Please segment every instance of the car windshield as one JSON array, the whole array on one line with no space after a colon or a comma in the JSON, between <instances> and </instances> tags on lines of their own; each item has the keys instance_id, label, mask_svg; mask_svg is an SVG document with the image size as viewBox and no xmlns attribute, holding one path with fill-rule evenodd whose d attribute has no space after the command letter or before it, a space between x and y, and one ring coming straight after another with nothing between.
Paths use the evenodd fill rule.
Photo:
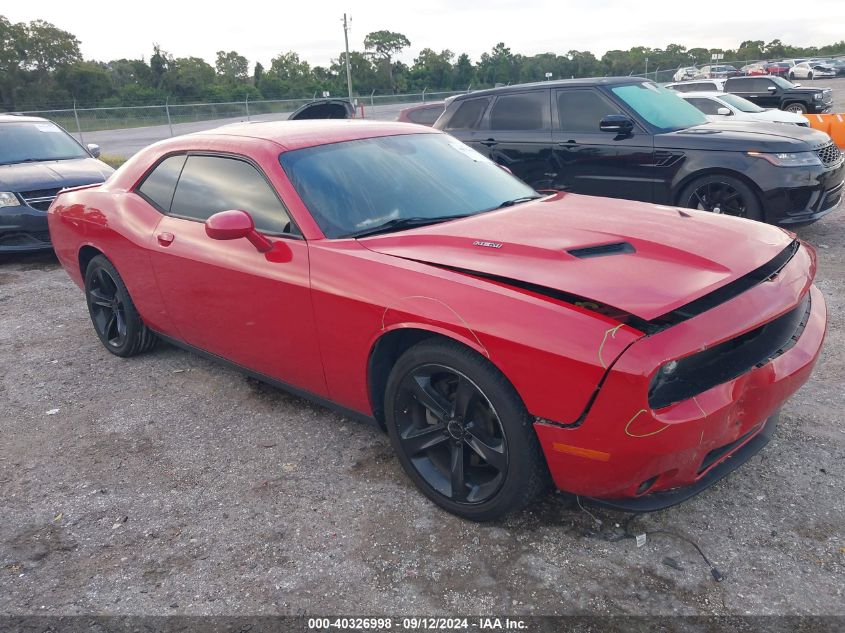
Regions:
<instances>
[{"instance_id":1,"label":"car windshield","mask_svg":"<svg viewBox=\"0 0 845 633\"><path fill-rule=\"evenodd\" d=\"M87 153L77 142L58 126L48 121L15 121L0 123L0 164L71 159L88 157Z\"/></svg>"},{"instance_id":2,"label":"car windshield","mask_svg":"<svg viewBox=\"0 0 845 633\"><path fill-rule=\"evenodd\" d=\"M742 112L749 113L758 113L763 112L766 110L743 98L733 94L727 93L719 96L720 100Z\"/></svg>"},{"instance_id":3,"label":"car windshield","mask_svg":"<svg viewBox=\"0 0 845 633\"><path fill-rule=\"evenodd\" d=\"M699 110L679 96L674 92L650 83L646 82L612 87L611 91L649 123L665 132L683 129L707 123L707 119Z\"/></svg>"},{"instance_id":4,"label":"car windshield","mask_svg":"<svg viewBox=\"0 0 845 633\"><path fill-rule=\"evenodd\" d=\"M380 227L397 230L480 213L538 197L535 191L468 146L445 134L412 134L362 139L300 149L281 154L280 163L300 196L325 235L330 238L352 237L378 231Z\"/></svg>"},{"instance_id":5,"label":"car windshield","mask_svg":"<svg viewBox=\"0 0 845 633\"><path fill-rule=\"evenodd\" d=\"M789 89L797 87L794 84L779 76L772 76L768 78L778 86L784 89Z\"/></svg>"}]
</instances>

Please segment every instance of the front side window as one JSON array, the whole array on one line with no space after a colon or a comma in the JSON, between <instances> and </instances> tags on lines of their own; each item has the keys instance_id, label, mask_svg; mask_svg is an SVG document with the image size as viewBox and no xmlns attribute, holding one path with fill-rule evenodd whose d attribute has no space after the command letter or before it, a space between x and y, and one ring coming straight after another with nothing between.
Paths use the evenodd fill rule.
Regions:
<instances>
[{"instance_id":1,"label":"front side window","mask_svg":"<svg viewBox=\"0 0 845 633\"><path fill-rule=\"evenodd\" d=\"M148 175L136 190L160 211L164 213L169 213L177 182L186 159L186 155L175 155L167 158L160 163Z\"/></svg>"},{"instance_id":2,"label":"front side window","mask_svg":"<svg viewBox=\"0 0 845 633\"><path fill-rule=\"evenodd\" d=\"M291 229L290 219L286 210L269 184L255 167L243 160L216 156L189 155L181 172L171 206L170 215L203 222L216 213L227 210L243 210L251 215L257 230L273 234L289 233Z\"/></svg>"},{"instance_id":3,"label":"front side window","mask_svg":"<svg viewBox=\"0 0 845 633\"><path fill-rule=\"evenodd\" d=\"M763 112L766 110L743 98L730 93L726 93L720 96L720 99L727 104L742 112L751 113L758 113Z\"/></svg>"},{"instance_id":4,"label":"front side window","mask_svg":"<svg viewBox=\"0 0 845 633\"><path fill-rule=\"evenodd\" d=\"M667 89L659 87L654 83L639 83L617 86L610 88L613 93L647 122L665 132L683 129L707 123L705 116L682 98Z\"/></svg>"},{"instance_id":5,"label":"front side window","mask_svg":"<svg viewBox=\"0 0 845 633\"><path fill-rule=\"evenodd\" d=\"M14 121L0 123L0 164L11 164L25 162L33 162L87 158L91 156L71 137L60 127L49 121Z\"/></svg>"},{"instance_id":6,"label":"front side window","mask_svg":"<svg viewBox=\"0 0 845 633\"><path fill-rule=\"evenodd\" d=\"M463 101L458 105L457 109L451 118L446 129L475 129L480 123L483 115L490 100L489 98L478 98Z\"/></svg>"},{"instance_id":7,"label":"front side window","mask_svg":"<svg viewBox=\"0 0 845 633\"><path fill-rule=\"evenodd\" d=\"M435 222L439 219L477 214L538 196L535 191L468 146L443 133L380 137L329 144L285 152L279 157L282 167L302 200L327 238L354 237L390 223L412 220Z\"/></svg>"},{"instance_id":8,"label":"front side window","mask_svg":"<svg viewBox=\"0 0 845 633\"><path fill-rule=\"evenodd\" d=\"M726 84L726 87L732 90L743 91L753 91L753 80L749 78L736 78L734 79L729 79Z\"/></svg>"},{"instance_id":9,"label":"front side window","mask_svg":"<svg viewBox=\"0 0 845 633\"><path fill-rule=\"evenodd\" d=\"M556 92L556 99L560 130L570 132L600 133L599 124L604 116L612 114L620 114L620 108L594 90L561 90Z\"/></svg>"},{"instance_id":10,"label":"front side window","mask_svg":"<svg viewBox=\"0 0 845 633\"><path fill-rule=\"evenodd\" d=\"M690 98L686 98L686 101L691 104L704 114L707 115L718 115L718 109L721 105L717 102L707 98L696 98L692 97Z\"/></svg>"},{"instance_id":11,"label":"front side window","mask_svg":"<svg viewBox=\"0 0 845 633\"><path fill-rule=\"evenodd\" d=\"M550 128L549 103L549 93L545 90L499 96L494 103L490 116L490 128L494 130L507 130L520 131L545 130Z\"/></svg>"}]
</instances>

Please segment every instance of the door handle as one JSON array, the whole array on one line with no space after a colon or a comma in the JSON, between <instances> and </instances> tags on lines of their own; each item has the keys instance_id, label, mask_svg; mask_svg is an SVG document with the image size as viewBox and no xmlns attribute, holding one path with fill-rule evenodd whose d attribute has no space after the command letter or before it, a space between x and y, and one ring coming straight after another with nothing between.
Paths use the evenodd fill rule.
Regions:
<instances>
[{"instance_id":1,"label":"door handle","mask_svg":"<svg viewBox=\"0 0 845 633\"><path fill-rule=\"evenodd\" d=\"M172 233L166 232L161 233L157 234L157 239L158 243L162 246L168 246L174 241L175 237Z\"/></svg>"},{"instance_id":2,"label":"door handle","mask_svg":"<svg viewBox=\"0 0 845 633\"><path fill-rule=\"evenodd\" d=\"M563 147L570 148L574 147L578 145L574 140L568 140L570 141L562 142L558 142L557 145Z\"/></svg>"},{"instance_id":3,"label":"door handle","mask_svg":"<svg viewBox=\"0 0 845 633\"><path fill-rule=\"evenodd\" d=\"M487 140L481 141L481 144L486 146L488 147L492 147L498 144L496 140L492 138L488 138Z\"/></svg>"}]
</instances>

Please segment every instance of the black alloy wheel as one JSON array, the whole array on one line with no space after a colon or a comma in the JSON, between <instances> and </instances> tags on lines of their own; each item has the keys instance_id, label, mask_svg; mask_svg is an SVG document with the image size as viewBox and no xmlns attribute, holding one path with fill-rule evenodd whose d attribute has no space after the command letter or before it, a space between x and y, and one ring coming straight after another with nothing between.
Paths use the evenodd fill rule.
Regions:
<instances>
[{"instance_id":1,"label":"black alloy wheel","mask_svg":"<svg viewBox=\"0 0 845 633\"><path fill-rule=\"evenodd\" d=\"M422 492L441 507L459 516L476 521L490 520L524 507L541 496L548 488L549 472L530 416L516 391L506 377L484 357L455 341L434 337L409 348L396 362L388 379L385 395L385 421L392 445L404 470Z\"/></svg>"},{"instance_id":2,"label":"black alloy wheel","mask_svg":"<svg viewBox=\"0 0 845 633\"><path fill-rule=\"evenodd\" d=\"M489 500L499 489L507 473L508 461L505 435L497 413L488 399L470 379L453 368L435 364L418 366L407 374L400 383L397 404L400 410L396 417L399 439L403 449L424 481L439 493L458 503L479 503Z\"/></svg>"},{"instance_id":3,"label":"black alloy wheel","mask_svg":"<svg viewBox=\"0 0 845 633\"><path fill-rule=\"evenodd\" d=\"M119 293L116 282L104 268L100 267L92 275L87 292L87 296L91 319L97 333L107 346L118 348L122 347L126 341L127 331L125 305Z\"/></svg>"},{"instance_id":4,"label":"black alloy wheel","mask_svg":"<svg viewBox=\"0 0 845 633\"><path fill-rule=\"evenodd\" d=\"M118 356L129 357L146 351L154 347L158 339L144 324L119 273L105 256L99 255L91 259L84 274L86 300L91 320L97 335L107 350Z\"/></svg>"},{"instance_id":5,"label":"black alloy wheel","mask_svg":"<svg viewBox=\"0 0 845 633\"><path fill-rule=\"evenodd\" d=\"M680 197L680 205L689 208L727 215L757 220L762 220L761 207L756 195L746 184L735 178L726 175L716 174L696 179L685 188Z\"/></svg>"}]
</instances>

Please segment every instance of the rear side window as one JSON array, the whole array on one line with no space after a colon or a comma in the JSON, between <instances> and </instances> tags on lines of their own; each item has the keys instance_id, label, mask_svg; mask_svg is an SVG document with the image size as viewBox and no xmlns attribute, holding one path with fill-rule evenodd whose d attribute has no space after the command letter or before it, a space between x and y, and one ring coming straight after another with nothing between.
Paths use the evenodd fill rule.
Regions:
<instances>
[{"instance_id":1,"label":"rear side window","mask_svg":"<svg viewBox=\"0 0 845 633\"><path fill-rule=\"evenodd\" d=\"M751 80L752 89L755 91L766 91L770 86L774 86L774 83L770 80L766 78L755 78Z\"/></svg>"},{"instance_id":2,"label":"rear side window","mask_svg":"<svg viewBox=\"0 0 845 633\"><path fill-rule=\"evenodd\" d=\"M141 195L161 212L166 213L170 212L171 204L178 179L186 159L186 155L175 155L167 158L157 165L136 190Z\"/></svg>"},{"instance_id":3,"label":"rear side window","mask_svg":"<svg viewBox=\"0 0 845 633\"><path fill-rule=\"evenodd\" d=\"M754 80L750 78L731 78L726 83L726 89L741 91L750 91L754 90L753 83Z\"/></svg>"},{"instance_id":4,"label":"rear side window","mask_svg":"<svg viewBox=\"0 0 845 633\"><path fill-rule=\"evenodd\" d=\"M408 114L408 118L415 123L426 125L432 125L443 112L443 107L432 107L430 108L423 108L413 111Z\"/></svg>"},{"instance_id":5,"label":"rear side window","mask_svg":"<svg viewBox=\"0 0 845 633\"><path fill-rule=\"evenodd\" d=\"M556 97L560 129L565 131L599 133L599 122L605 116L611 114L621 114L620 109L594 90L562 90L557 92Z\"/></svg>"},{"instance_id":6,"label":"rear side window","mask_svg":"<svg viewBox=\"0 0 845 633\"><path fill-rule=\"evenodd\" d=\"M705 115L717 115L720 104L713 100L705 98L687 98L686 101L693 105Z\"/></svg>"},{"instance_id":7,"label":"rear side window","mask_svg":"<svg viewBox=\"0 0 845 633\"><path fill-rule=\"evenodd\" d=\"M490 120L490 128L496 130L545 130L550 128L549 103L549 95L546 90L499 96L496 100L491 111Z\"/></svg>"},{"instance_id":8,"label":"rear side window","mask_svg":"<svg viewBox=\"0 0 845 633\"><path fill-rule=\"evenodd\" d=\"M478 126L490 100L489 98L479 98L475 99L471 99L461 102L457 109L450 119L447 129L472 129Z\"/></svg>"},{"instance_id":9,"label":"rear side window","mask_svg":"<svg viewBox=\"0 0 845 633\"><path fill-rule=\"evenodd\" d=\"M171 208L171 214L178 217L200 221L204 221L212 215L221 211L236 209L248 212L252 217L258 231L276 234L289 233L291 228L289 215L269 184L257 169L245 161L227 157L190 155L187 159L178 182Z\"/></svg>"}]
</instances>

